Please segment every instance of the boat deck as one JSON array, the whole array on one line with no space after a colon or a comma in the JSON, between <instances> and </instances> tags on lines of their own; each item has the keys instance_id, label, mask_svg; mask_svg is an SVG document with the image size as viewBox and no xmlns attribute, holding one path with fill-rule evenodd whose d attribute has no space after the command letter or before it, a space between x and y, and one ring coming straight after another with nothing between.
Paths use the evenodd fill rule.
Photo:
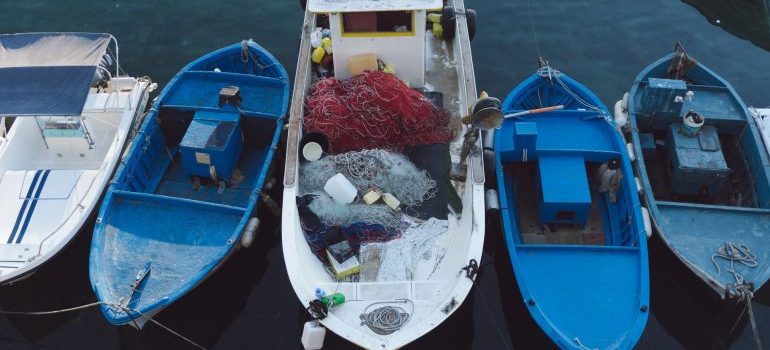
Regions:
<instances>
[{"instance_id":1,"label":"boat deck","mask_svg":"<svg viewBox=\"0 0 770 350\"><path fill-rule=\"evenodd\" d=\"M601 216L606 214L601 211L598 204L599 196L591 182L592 204L586 226L560 225L551 227L542 225L539 220L538 207L532 203L537 203L537 195L535 183L536 179L535 164L522 164L514 175L507 176L516 176L520 185L517 190L518 218L519 230L525 244L564 244L587 245L604 245L605 237Z\"/></svg>"},{"instance_id":2,"label":"boat deck","mask_svg":"<svg viewBox=\"0 0 770 350\"><path fill-rule=\"evenodd\" d=\"M267 149L258 150L253 148L247 148L239 159L238 170L235 176L241 180L231 186L227 186L222 193L218 193L218 184L208 181L201 182L199 188L195 188L191 178L184 172L180 156L176 155L173 162L164 175L155 193L160 195L183 198L238 207L246 207L250 196L254 190L258 176L267 153Z\"/></svg>"}]
</instances>

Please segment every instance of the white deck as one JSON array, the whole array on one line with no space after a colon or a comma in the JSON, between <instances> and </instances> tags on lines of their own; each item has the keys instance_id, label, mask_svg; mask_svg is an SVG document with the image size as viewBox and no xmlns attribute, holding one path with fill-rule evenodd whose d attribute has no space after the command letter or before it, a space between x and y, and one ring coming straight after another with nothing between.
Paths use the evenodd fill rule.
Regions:
<instances>
[{"instance_id":1,"label":"white deck","mask_svg":"<svg viewBox=\"0 0 770 350\"><path fill-rule=\"evenodd\" d=\"M37 268L65 246L79 231L95 207L116 166L126 142L134 118L142 113L148 97L148 81L139 81L133 78L115 78L110 82L113 92L97 92L93 90L89 95L83 112L84 122L93 138L94 144L91 148L85 138L53 137L43 138L36 120L31 117L17 118L8 132L5 144L0 144L0 214L0 248L0 283L9 282Z\"/></svg>"}]
</instances>

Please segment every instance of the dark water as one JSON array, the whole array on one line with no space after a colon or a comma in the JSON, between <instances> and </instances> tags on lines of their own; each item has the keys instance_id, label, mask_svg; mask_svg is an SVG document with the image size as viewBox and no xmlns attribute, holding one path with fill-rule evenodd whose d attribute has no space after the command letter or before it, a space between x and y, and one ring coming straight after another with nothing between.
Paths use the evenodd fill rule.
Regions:
<instances>
[{"instance_id":1,"label":"dark water","mask_svg":"<svg viewBox=\"0 0 770 350\"><path fill-rule=\"evenodd\" d=\"M713 1L688 0L688 4L674 0L618 1L516 1L466 0L478 11L479 27L473 47L478 86L500 97L533 71L538 53L594 90L609 106L628 89L636 74L649 63L672 50L675 41L682 41L690 53L730 80L749 105L770 106L770 53L762 49L769 41L767 0ZM253 37L282 61L291 74L295 68L301 14L296 1L211 1L193 0L75 1L6 0L0 2L0 32L55 31L101 31L113 33L120 41L121 65L132 75L149 75L162 86L181 66L202 54L244 38ZM298 349L304 313L289 284L282 257L277 220L268 220L259 233L258 245L237 254L207 282L158 316L158 320L208 348ZM638 345L638 349L754 349L753 337L744 317L730 332L741 310L737 305L719 302L708 289L687 271L656 237L650 243L652 312L647 328ZM533 349L553 347L539 330L521 304L496 220L491 217L478 287L449 320L409 348ZM0 349L36 348L49 349L149 349L186 348L185 344L154 325L139 333L131 328L110 326L96 309L54 316L0 316ZM94 300L88 280L87 257L91 234L88 227L67 250L30 279L0 289L0 303L5 310L48 310L84 304ZM770 347L770 287L759 291L754 307L763 343ZM348 343L329 333L325 344L328 349L354 348Z\"/></svg>"}]
</instances>

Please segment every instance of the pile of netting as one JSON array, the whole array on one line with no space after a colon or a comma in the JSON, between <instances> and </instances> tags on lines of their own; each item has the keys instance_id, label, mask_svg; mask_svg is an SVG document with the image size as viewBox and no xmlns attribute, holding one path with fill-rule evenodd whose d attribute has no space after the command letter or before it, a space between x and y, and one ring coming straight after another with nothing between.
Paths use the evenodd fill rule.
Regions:
<instances>
[{"instance_id":1,"label":"pile of netting","mask_svg":"<svg viewBox=\"0 0 770 350\"><path fill-rule=\"evenodd\" d=\"M329 246L327 239L341 235L346 239L357 255L361 244L385 242L401 237L402 231L409 225L402 220L401 214L382 204L371 205L361 204L344 205L334 202L326 193L316 193L301 196L297 198L297 203L304 235L312 251L322 262L326 263L325 249Z\"/></svg>"},{"instance_id":2,"label":"pile of netting","mask_svg":"<svg viewBox=\"0 0 770 350\"><path fill-rule=\"evenodd\" d=\"M364 73L349 79L341 80L330 78L319 81L312 89L305 102L306 114L304 120L305 129L309 132L319 132L328 138L332 153L374 148L385 148L399 150L410 145L445 143L452 141L453 135L448 123L450 116L448 112L435 106L419 92L412 89L394 75L377 71Z\"/></svg>"},{"instance_id":3,"label":"pile of netting","mask_svg":"<svg viewBox=\"0 0 770 350\"><path fill-rule=\"evenodd\" d=\"M338 173L342 173L356 188L361 195L373 190L378 190L383 193L391 193L407 208L419 207L423 202L434 197L437 191L437 184L426 171L420 169L416 166L403 155L379 149L371 149L328 156L317 161L304 164L300 170L299 180L302 193L309 193L322 192L325 184L330 178ZM346 207L350 212L354 212L355 205Z\"/></svg>"}]
</instances>

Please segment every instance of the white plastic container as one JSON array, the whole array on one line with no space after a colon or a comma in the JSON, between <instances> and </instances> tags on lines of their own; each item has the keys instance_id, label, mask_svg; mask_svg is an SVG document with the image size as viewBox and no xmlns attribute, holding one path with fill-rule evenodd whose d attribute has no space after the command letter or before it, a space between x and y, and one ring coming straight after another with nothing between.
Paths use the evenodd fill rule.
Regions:
<instances>
[{"instance_id":1,"label":"white plastic container","mask_svg":"<svg viewBox=\"0 0 770 350\"><path fill-rule=\"evenodd\" d=\"M320 159L323 155L323 151L322 147L319 143L315 142L307 142L303 147L302 152L305 159L309 161L316 161Z\"/></svg>"},{"instance_id":2,"label":"white plastic container","mask_svg":"<svg viewBox=\"0 0 770 350\"><path fill-rule=\"evenodd\" d=\"M315 350L322 349L325 337L326 332L326 328L321 325L316 321L309 321L304 324L303 332L301 338L301 342L305 350Z\"/></svg>"},{"instance_id":3,"label":"white plastic container","mask_svg":"<svg viewBox=\"0 0 770 350\"><path fill-rule=\"evenodd\" d=\"M324 191L331 196L332 199L336 202L344 204L349 204L353 202L357 195L357 190L351 182L341 173L338 173L328 180L324 187Z\"/></svg>"}]
</instances>

